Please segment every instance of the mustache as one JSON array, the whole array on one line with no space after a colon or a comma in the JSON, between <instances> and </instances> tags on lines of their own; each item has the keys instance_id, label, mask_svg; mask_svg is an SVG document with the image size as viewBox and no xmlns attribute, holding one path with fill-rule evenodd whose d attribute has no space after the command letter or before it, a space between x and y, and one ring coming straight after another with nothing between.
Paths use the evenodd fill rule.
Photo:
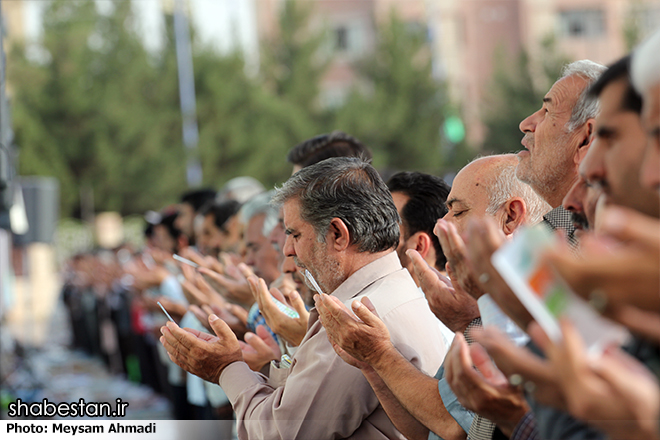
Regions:
<instances>
[{"instance_id":1,"label":"mustache","mask_svg":"<svg viewBox=\"0 0 660 440\"><path fill-rule=\"evenodd\" d=\"M589 228L589 223L586 217L583 213L571 212L571 220L574 225L579 226L584 230L588 230Z\"/></svg>"},{"instance_id":2,"label":"mustache","mask_svg":"<svg viewBox=\"0 0 660 440\"><path fill-rule=\"evenodd\" d=\"M302 263L300 261L297 257L293 257L295 265L301 269L307 269L307 267Z\"/></svg>"}]
</instances>

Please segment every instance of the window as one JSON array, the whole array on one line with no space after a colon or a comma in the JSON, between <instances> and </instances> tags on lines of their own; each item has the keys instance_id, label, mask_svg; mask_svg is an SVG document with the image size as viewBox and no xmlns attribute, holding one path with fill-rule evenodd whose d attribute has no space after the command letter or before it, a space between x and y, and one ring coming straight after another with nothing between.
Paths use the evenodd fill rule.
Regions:
<instances>
[{"instance_id":1,"label":"window","mask_svg":"<svg viewBox=\"0 0 660 440\"><path fill-rule=\"evenodd\" d=\"M560 34L565 37L576 38L598 37L605 34L605 15L603 10L578 10L564 11L560 12Z\"/></svg>"}]
</instances>

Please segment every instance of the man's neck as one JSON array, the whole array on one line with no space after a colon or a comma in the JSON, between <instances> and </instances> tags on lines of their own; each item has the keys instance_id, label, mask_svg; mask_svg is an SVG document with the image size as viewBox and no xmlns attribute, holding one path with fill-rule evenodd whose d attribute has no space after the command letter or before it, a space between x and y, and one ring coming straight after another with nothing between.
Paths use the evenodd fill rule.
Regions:
<instances>
[{"instance_id":1,"label":"man's neck","mask_svg":"<svg viewBox=\"0 0 660 440\"><path fill-rule=\"evenodd\" d=\"M344 275L341 279L342 281L332 288L332 293L345 281L358 271L369 264L395 251L393 248L388 250L376 253L364 252L352 252L351 255L346 256L344 260L341 264L341 270Z\"/></svg>"}]
</instances>

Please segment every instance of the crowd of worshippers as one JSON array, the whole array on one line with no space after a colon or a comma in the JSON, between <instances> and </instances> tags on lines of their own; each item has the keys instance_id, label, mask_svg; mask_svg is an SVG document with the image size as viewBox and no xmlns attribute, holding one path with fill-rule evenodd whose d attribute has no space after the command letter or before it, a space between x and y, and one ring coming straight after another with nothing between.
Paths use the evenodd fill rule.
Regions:
<instances>
[{"instance_id":1,"label":"crowd of worshippers","mask_svg":"<svg viewBox=\"0 0 660 440\"><path fill-rule=\"evenodd\" d=\"M138 254L126 250L72 261L72 271L86 274L70 284L83 288L97 286L97 329L91 329L85 313L71 311L79 341L98 338L103 353L104 321L116 322L115 355L108 363L129 371L131 355L142 378L173 397L175 418L235 418L238 439L623 439L660 439L660 59L660 31L627 56L607 67L585 59L568 64L535 111L520 123L523 151L477 158L460 170L449 187L440 177L416 172L399 172L385 181L370 164L371 152L359 140L340 132L317 136L292 148L286 159L294 166L291 178L268 192L249 179L238 179L218 193L197 190L183 195L176 213L164 212L148 230L148 249ZM586 305L585 313L619 325L627 337L591 350L578 329L581 314L558 319L559 337L550 337L494 266L492 255L528 227L549 228L555 241L541 259ZM161 313L159 301L174 321ZM76 307L92 307L81 300Z\"/></svg>"}]
</instances>

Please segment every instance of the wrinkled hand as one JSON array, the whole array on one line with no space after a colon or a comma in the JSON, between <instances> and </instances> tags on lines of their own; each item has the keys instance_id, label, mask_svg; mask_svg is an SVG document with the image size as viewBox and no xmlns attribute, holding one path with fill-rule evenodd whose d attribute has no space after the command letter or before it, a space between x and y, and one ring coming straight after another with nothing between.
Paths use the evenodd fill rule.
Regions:
<instances>
[{"instance_id":1,"label":"wrinkled hand","mask_svg":"<svg viewBox=\"0 0 660 440\"><path fill-rule=\"evenodd\" d=\"M148 268L142 260L143 259L134 259L125 267L124 271L133 277L135 288L141 291L146 289L160 286L161 284L170 274L165 267L158 265ZM93 273L91 279L95 279Z\"/></svg>"},{"instance_id":2,"label":"wrinkled hand","mask_svg":"<svg viewBox=\"0 0 660 440\"><path fill-rule=\"evenodd\" d=\"M530 334L538 345L543 347L552 367L558 374L560 385L565 395L569 413L607 432L613 438L638 439L660 439L657 420L660 413L660 390L657 379L638 361L617 348L606 351L598 360L589 357L582 339L573 325L565 319L560 322L563 335L562 342L555 344L550 341L537 324L530 325Z\"/></svg>"},{"instance_id":3,"label":"wrinkled hand","mask_svg":"<svg viewBox=\"0 0 660 440\"><path fill-rule=\"evenodd\" d=\"M191 304L212 304L224 309L228 303L204 278L196 269L185 264L182 268L182 272L185 278L185 281L181 283L184 293Z\"/></svg>"},{"instance_id":4,"label":"wrinkled hand","mask_svg":"<svg viewBox=\"0 0 660 440\"><path fill-rule=\"evenodd\" d=\"M252 371L260 372L264 366L274 360L280 360L281 356L281 351L279 346L270 333L263 325L259 325L256 329L256 334L249 332L244 335L245 342L239 341L242 352L243 358Z\"/></svg>"},{"instance_id":5,"label":"wrinkled hand","mask_svg":"<svg viewBox=\"0 0 660 440\"><path fill-rule=\"evenodd\" d=\"M539 402L565 411L566 407L565 399L559 383L557 374L549 363L526 348L517 346L498 330L494 328L485 328L472 330L472 336L480 345L484 347L499 369L507 377L517 373L523 378L529 391L533 394L534 398Z\"/></svg>"},{"instance_id":6,"label":"wrinkled hand","mask_svg":"<svg viewBox=\"0 0 660 440\"><path fill-rule=\"evenodd\" d=\"M471 296L458 287L454 287L450 281L425 261L417 251L410 249L406 253L411 260L414 273L428 301L431 310L439 320L453 332L463 332L474 319L480 316L477 301Z\"/></svg>"},{"instance_id":7,"label":"wrinkled hand","mask_svg":"<svg viewBox=\"0 0 660 440\"><path fill-rule=\"evenodd\" d=\"M291 291L288 296L289 302L285 299L283 294L277 289L271 289L270 293L264 280L253 275L248 278L248 282L250 286L252 293L257 301L261 313L264 317L269 327L291 345L296 346L300 345L306 333L309 316L302 299L296 291ZM278 300L286 305L287 303L299 314L299 318L293 318L280 311L274 302L272 297L279 297Z\"/></svg>"},{"instance_id":8,"label":"wrinkled hand","mask_svg":"<svg viewBox=\"0 0 660 440\"><path fill-rule=\"evenodd\" d=\"M243 360L240 346L234 334L224 321L213 315L209 315L209 322L216 336L190 329L182 329L177 325L168 321L166 325L161 328L162 335L160 341L167 351L170 359L186 371L212 383L218 384L221 372L231 363Z\"/></svg>"},{"instance_id":9,"label":"wrinkled hand","mask_svg":"<svg viewBox=\"0 0 660 440\"><path fill-rule=\"evenodd\" d=\"M242 339L247 331L247 318L248 312L240 306L228 304L224 307L219 307L215 305L203 304L202 306L192 305L188 308L209 331L213 331L209 321L209 316L214 314L224 321L234 333L238 339Z\"/></svg>"},{"instance_id":10,"label":"wrinkled hand","mask_svg":"<svg viewBox=\"0 0 660 440\"><path fill-rule=\"evenodd\" d=\"M206 268L199 268L199 273L209 276L214 281L223 289L226 298L248 308L252 305L255 301L246 278L242 272L251 271L243 262L237 266L225 266L225 273L223 274L217 272Z\"/></svg>"},{"instance_id":11,"label":"wrinkled hand","mask_svg":"<svg viewBox=\"0 0 660 440\"><path fill-rule=\"evenodd\" d=\"M485 293L480 285L475 281L475 277L467 257L466 246L463 240L458 233L454 224L439 218L434 229L434 233L439 239L443 252L447 259L447 268L451 278L455 286L458 285L465 292L469 294L476 299Z\"/></svg>"},{"instance_id":12,"label":"wrinkled hand","mask_svg":"<svg viewBox=\"0 0 660 440\"><path fill-rule=\"evenodd\" d=\"M489 293L492 298L497 304L521 329L525 329L532 320L531 316L492 264L491 259L492 255L505 241L504 235L491 218L472 219L468 224L468 233L471 238L467 244L467 252L475 273L480 275L485 274L480 283L484 291Z\"/></svg>"},{"instance_id":13,"label":"wrinkled hand","mask_svg":"<svg viewBox=\"0 0 660 440\"><path fill-rule=\"evenodd\" d=\"M335 297L325 294L318 294L314 296L316 307L319 313L319 318L327 332L328 338L332 344L335 344L355 359L373 366L386 360L388 350L394 349L389 332L376 313L373 305L367 297L363 297L361 301L353 300L352 305L354 316L340 300Z\"/></svg>"},{"instance_id":14,"label":"wrinkled hand","mask_svg":"<svg viewBox=\"0 0 660 440\"><path fill-rule=\"evenodd\" d=\"M510 436L520 420L529 410L523 394L519 388L511 386L502 372L493 364L485 350L477 343L469 347L462 333L457 333L444 362L446 380L462 406L496 423L505 435Z\"/></svg>"}]
</instances>

